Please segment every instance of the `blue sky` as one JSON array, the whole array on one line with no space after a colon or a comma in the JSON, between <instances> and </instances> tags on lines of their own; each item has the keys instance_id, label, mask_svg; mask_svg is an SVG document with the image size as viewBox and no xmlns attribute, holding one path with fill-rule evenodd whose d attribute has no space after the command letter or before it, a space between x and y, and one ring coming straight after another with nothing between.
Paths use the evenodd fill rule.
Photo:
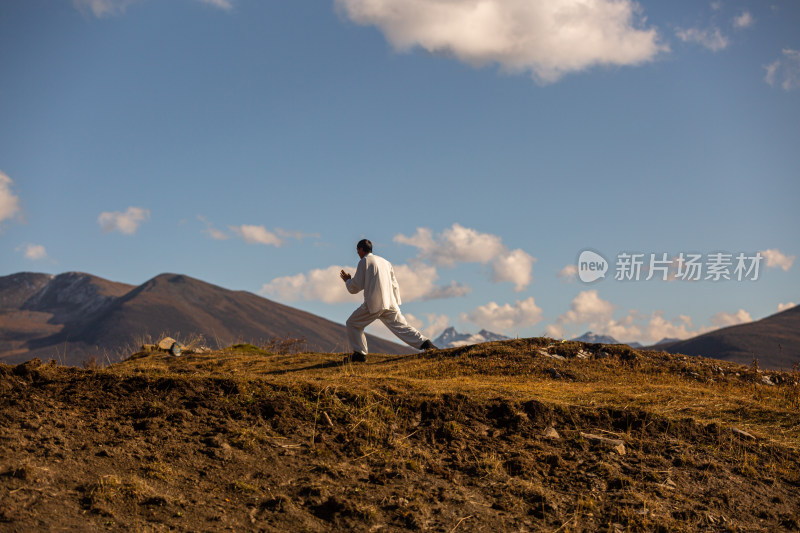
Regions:
<instances>
[{"instance_id":1,"label":"blue sky","mask_svg":"<svg viewBox=\"0 0 800 533\"><path fill-rule=\"evenodd\" d=\"M82 271L135 285L163 272L180 272L230 289L247 290L343 323L357 303L335 274L356 264L355 243L364 236L397 268L406 316L431 336L450 324L466 332L485 328L511 335L573 336L592 328L625 341L653 342L663 337L685 337L722 326L760 318L800 301L798 200L800 196L800 3L793 1L638 2L601 0L537 2L518 0L346 0L303 2L240 0L5 0L0 7L0 273ZM621 252L677 256L681 253L763 255L757 280L708 281L661 280L615 281L616 258ZM598 252L610 263L606 278L587 285L574 276L578 257L585 248Z\"/></svg>"}]
</instances>

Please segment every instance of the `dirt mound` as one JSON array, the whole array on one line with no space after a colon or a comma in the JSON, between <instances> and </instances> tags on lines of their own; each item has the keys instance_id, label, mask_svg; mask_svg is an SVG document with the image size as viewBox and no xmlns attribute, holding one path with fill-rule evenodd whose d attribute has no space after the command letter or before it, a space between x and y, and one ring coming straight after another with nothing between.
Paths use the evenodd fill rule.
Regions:
<instances>
[{"instance_id":1,"label":"dirt mound","mask_svg":"<svg viewBox=\"0 0 800 533\"><path fill-rule=\"evenodd\" d=\"M798 530L800 518L800 459L796 438L775 442L745 423L758 415L762 424L778 424L773 399L790 389L741 381L704 384L677 371L666 378L693 388L717 387L733 397L740 387L765 389L761 415L743 409L738 418L753 433L677 410L670 416L628 400L635 371L652 383L659 380L644 369L653 355L630 352L594 357L590 345L580 346L588 358L576 360L577 351L561 348L565 361L535 355L549 344L545 340L528 343L500 343L409 358L373 355L365 366L338 366L336 353L281 356L229 352L180 359L153 354L102 370L82 370L34 361L16 366L0 365L0 489L4 494L0 520L2 530L25 531L62 528L209 531L398 531L411 529L445 531L509 531ZM550 387L557 386L563 396L594 381L593 369L603 372L614 395L630 405L620 407L597 393L591 401L554 401ZM491 381L501 368L531 369L523 376L505 375L506 389ZM554 379L536 369L551 366L570 379ZM538 393L508 385L530 383Z\"/></svg>"}]
</instances>

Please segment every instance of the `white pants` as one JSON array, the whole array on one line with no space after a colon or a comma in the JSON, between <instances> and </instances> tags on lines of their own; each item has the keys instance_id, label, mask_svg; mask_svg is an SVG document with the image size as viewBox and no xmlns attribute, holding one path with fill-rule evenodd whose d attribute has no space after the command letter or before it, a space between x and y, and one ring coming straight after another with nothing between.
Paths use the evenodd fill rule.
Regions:
<instances>
[{"instance_id":1,"label":"white pants","mask_svg":"<svg viewBox=\"0 0 800 533\"><path fill-rule=\"evenodd\" d=\"M346 322L348 337L352 350L359 353L367 354L367 346L364 328L377 319L381 320L396 336L412 347L419 349L427 339L417 330L409 325L399 309L384 310L371 314L366 305L362 304L359 308L354 311Z\"/></svg>"}]
</instances>

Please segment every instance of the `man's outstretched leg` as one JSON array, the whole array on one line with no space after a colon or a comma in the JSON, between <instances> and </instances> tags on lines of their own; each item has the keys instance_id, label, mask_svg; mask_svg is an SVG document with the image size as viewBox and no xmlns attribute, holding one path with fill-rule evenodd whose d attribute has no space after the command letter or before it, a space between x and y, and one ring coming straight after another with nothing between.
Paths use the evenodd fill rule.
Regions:
<instances>
[{"instance_id":1,"label":"man's outstretched leg","mask_svg":"<svg viewBox=\"0 0 800 533\"><path fill-rule=\"evenodd\" d=\"M437 349L430 340L425 337L415 328L407 323L406 319L398 309L384 310L379 318L396 336L412 347L422 350Z\"/></svg>"},{"instance_id":2,"label":"man's outstretched leg","mask_svg":"<svg viewBox=\"0 0 800 533\"><path fill-rule=\"evenodd\" d=\"M364 333L364 328L376 319L375 315L371 314L365 305L360 305L351 315L346 322L347 333L351 349L353 351L352 355L345 358L351 361L360 362L366 361L367 346L366 337Z\"/></svg>"}]
</instances>

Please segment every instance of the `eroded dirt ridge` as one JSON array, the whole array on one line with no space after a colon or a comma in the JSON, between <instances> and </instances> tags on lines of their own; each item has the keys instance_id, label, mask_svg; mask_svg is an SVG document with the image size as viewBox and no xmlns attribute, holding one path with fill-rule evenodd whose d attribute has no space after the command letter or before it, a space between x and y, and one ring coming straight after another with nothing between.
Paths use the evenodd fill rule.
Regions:
<instances>
[{"instance_id":1,"label":"eroded dirt ridge","mask_svg":"<svg viewBox=\"0 0 800 533\"><path fill-rule=\"evenodd\" d=\"M104 370L84 370L34 362L14 366L0 365L1 426L0 469L0 530L25 531L67 528L158 531L174 529L188 531L398 531L410 529L444 531L631 531L673 530L750 531L798 530L800 502L800 456L795 438L779 440L721 423L707 423L677 412L671 417L637 406L631 408L552 401L553 387L572 387L588 379L580 369L602 364L611 377L613 368L626 368L629 351L607 350L600 360L597 347L581 346L570 354L586 353L585 361L552 359L536 352L548 345L543 341L522 355L532 358L530 384L550 393L511 392L502 388L468 389L485 364L504 373L503 364L522 367L509 356L491 365L493 348L474 347L414 358L378 357L363 367L336 367L336 354L307 354L291 359L256 353L211 354L185 359L146 355ZM792 375L781 374L782 384L746 383L746 368L736 377L744 386L775 390L792 385ZM440 373L432 379L417 374L428 365ZM700 387L698 379L685 372L677 379ZM234 364L240 371L214 371L215 366ZM492 343L501 353L510 344ZM691 371L701 377L702 364Z\"/></svg>"}]
</instances>

